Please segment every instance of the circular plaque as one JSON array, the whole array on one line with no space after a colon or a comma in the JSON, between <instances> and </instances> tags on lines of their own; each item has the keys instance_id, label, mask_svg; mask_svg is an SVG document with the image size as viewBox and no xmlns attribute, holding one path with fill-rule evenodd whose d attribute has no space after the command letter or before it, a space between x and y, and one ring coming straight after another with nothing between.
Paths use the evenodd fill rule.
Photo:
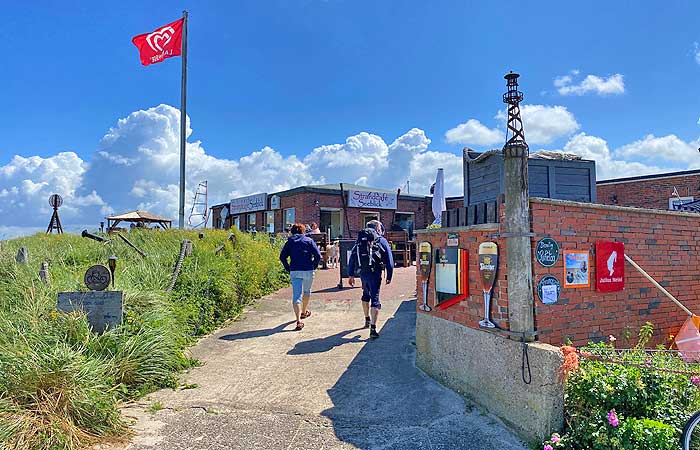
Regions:
<instances>
[{"instance_id":1,"label":"circular plaque","mask_svg":"<svg viewBox=\"0 0 700 450\"><path fill-rule=\"evenodd\" d=\"M109 286L111 279L111 274L108 268L104 265L98 264L90 267L86 272L84 278L85 285L91 290L96 291L100 291L104 290Z\"/></svg>"},{"instance_id":2,"label":"circular plaque","mask_svg":"<svg viewBox=\"0 0 700 450\"><path fill-rule=\"evenodd\" d=\"M561 289L561 285L559 280L555 276L549 275L545 275L538 283L537 288L537 292L540 299L544 304L555 304L558 300Z\"/></svg>"},{"instance_id":3,"label":"circular plaque","mask_svg":"<svg viewBox=\"0 0 700 450\"><path fill-rule=\"evenodd\" d=\"M545 267L552 267L557 261L559 257L559 245L554 239L546 237L538 241L536 248L535 255L538 262Z\"/></svg>"}]
</instances>

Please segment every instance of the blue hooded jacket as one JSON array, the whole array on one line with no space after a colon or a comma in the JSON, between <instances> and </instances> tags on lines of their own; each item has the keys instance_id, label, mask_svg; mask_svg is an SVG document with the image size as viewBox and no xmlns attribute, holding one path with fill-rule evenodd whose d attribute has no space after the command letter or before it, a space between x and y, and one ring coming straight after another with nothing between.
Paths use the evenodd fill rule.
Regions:
<instances>
[{"instance_id":1,"label":"blue hooded jacket","mask_svg":"<svg viewBox=\"0 0 700 450\"><path fill-rule=\"evenodd\" d=\"M392 251L388 242L383 236L379 236L379 244L383 247L385 251L383 255L383 260L385 268L387 275L387 280L391 280L393 275L394 264ZM355 271L357 263L356 258L350 258L348 263L347 272L349 276L354 276Z\"/></svg>"},{"instance_id":2,"label":"blue hooded jacket","mask_svg":"<svg viewBox=\"0 0 700 450\"><path fill-rule=\"evenodd\" d=\"M287 271L311 271L316 269L321 259L321 254L315 242L310 238L304 235L298 234L293 234L285 244L280 254L280 260ZM292 260L288 263L288 258Z\"/></svg>"}]
</instances>

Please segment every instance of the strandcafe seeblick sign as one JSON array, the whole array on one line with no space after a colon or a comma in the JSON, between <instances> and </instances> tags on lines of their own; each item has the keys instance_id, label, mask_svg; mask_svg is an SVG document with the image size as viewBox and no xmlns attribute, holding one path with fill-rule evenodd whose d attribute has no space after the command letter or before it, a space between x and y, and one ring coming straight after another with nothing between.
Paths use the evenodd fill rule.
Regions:
<instances>
[{"instance_id":1,"label":"strandcafe seeblick sign","mask_svg":"<svg viewBox=\"0 0 700 450\"><path fill-rule=\"evenodd\" d=\"M230 213L231 215L265 210L267 201L267 193L262 193L230 200Z\"/></svg>"},{"instance_id":2,"label":"strandcafe seeblick sign","mask_svg":"<svg viewBox=\"0 0 700 450\"><path fill-rule=\"evenodd\" d=\"M348 206L351 207L367 208L388 209L397 209L397 193L391 193L371 191L350 190L348 193Z\"/></svg>"}]
</instances>

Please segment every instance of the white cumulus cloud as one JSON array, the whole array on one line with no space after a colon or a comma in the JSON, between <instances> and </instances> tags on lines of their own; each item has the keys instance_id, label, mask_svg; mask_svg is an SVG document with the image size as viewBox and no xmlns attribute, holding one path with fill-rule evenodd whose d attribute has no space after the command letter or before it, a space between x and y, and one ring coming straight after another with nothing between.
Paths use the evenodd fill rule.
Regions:
<instances>
[{"instance_id":1,"label":"white cumulus cloud","mask_svg":"<svg viewBox=\"0 0 700 450\"><path fill-rule=\"evenodd\" d=\"M179 200L179 110L169 105L160 105L149 109L136 111L119 120L103 137L89 160L84 160L72 152L62 152L48 158L16 156L0 169L0 214L7 218L0 226L0 238L46 228L50 216L48 195L59 192L65 199L61 212L64 227L73 231L88 227L94 230L107 214L143 209L172 218L176 223ZM364 132L348 137L344 143L323 145L298 155L285 155L267 146L236 159L217 158L207 153L200 141L187 142L186 215L198 183L207 179L210 202L224 202L235 197L261 192L274 192L308 184L339 182L359 182L370 186L392 189L404 186L410 178L412 193L427 193L438 167L445 167L447 179L453 181L447 190L449 196L461 193L461 159L453 153L427 151L431 142L419 128L412 128L388 144L379 136ZM10 214L20 210L32 210L34 214ZM188 117L187 137L192 133Z\"/></svg>"},{"instance_id":2,"label":"white cumulus cloud","mask_svg":"<svg viewBox=\"0 0 700 450\"><path fill-rule=\"evenodd\" d=\"M551 143L557 139L568 136L577 131L580 127L573 114L564 106L555 105L555 106L531 104L521 105L521 118L522 118L526 141L530 144L538 145ZM507 117L506 111L500 110L495 117L497 120L506 121Z\"/></svg>"},{"instance_id":3,"label":"white cumulus cloud","mask_svg":"<svg viewBox=\"0 0 700 450\"><path fill-rule=\"evenodd\" d=\"M560 95L575 95L579 96L591 93L599 95L609 95L620 94L625 93L624 76L618 73L605 77L590 74L585 77L578 84L574 81L578 76L578 71L572 71L571 74L557 77L554 81L554 85Z\"/></svg>"},{"instance_id":4,"label":"white cumulus cloud","mask_svg":"<svg viewBox=\"0 0 700 450\"><path fill-rule=\"evenodd\" d=\"M491 129L484 125L476 119L469 119L468 121L457 126L449 130L444 134L447 142L453 144L459 144L481 146L488 146L500 143L505 141L505 134L501 131L497 129Z\"/></svg>"},{"instance_id":5,"label":"white cumulus cloud","mask_svg":"<svg viewBox=\"0 0 700 450\"><path fill-rule=\"evenodd\" d=\"M684 170L700 167L700 157L696 156L698 142L685 142L674 135L664 136L659 138L649 135L642 139L615 149L610 150L606 141L602 138L579 132L566 143L561 151L576 154L585 159L594 160L596 164L596 175L599 180Z\"/></svg>"}]
</instances>

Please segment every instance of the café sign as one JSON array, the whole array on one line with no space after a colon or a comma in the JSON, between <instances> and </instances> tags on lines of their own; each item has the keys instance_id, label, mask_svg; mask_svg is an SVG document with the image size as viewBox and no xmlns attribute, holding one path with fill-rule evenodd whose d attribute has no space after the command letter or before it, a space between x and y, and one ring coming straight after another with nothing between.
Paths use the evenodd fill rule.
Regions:
<instances>
[{"instance_id":1,"label":"caf\u00e9 sign","mask_svg":"<svg viewBox=\"0 0 700 450\"><path fill-rule=\"evenodd\" d=\"M350 190L348 193L348 206L351 207L367 208L388 209L397 209L397 193L391 193L371 191Z\"/></svg>"},{"instance_id":2,"label":"caf\u00e9 sign","mask_svg":"<svg viewBox=\"0 0 700 450\"><path fill-rule=\"evenodd\" d=\"M231 200L230 205L230 215L266 210L267 197L267 193L261 193L259 194L252 195Z\"/></svg>"}]
</instances>

